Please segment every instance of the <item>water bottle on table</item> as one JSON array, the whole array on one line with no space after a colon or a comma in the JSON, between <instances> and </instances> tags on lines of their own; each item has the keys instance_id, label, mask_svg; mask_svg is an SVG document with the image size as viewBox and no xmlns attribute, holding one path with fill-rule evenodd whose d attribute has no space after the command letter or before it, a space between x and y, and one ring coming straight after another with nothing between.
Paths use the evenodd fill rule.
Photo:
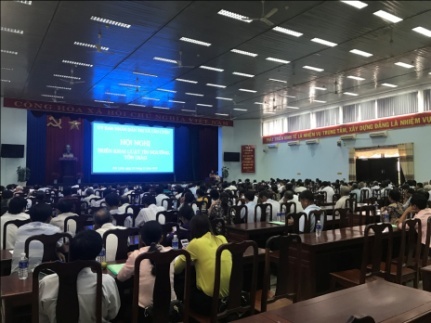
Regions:
<instances>
[{"instance_id":1,"label":"water bottle on table","mask_svg":"<svg viewBox=\"0 0 431 323\"><path fill-rule=\"evenodd\" d=\"M20 280L24 280L28 278L28 271L29 261L25 253L21 253L21 258L19 262L18 273L18 277Z\"/></svg>"},{"instance_id":2,"label":"water bottle on table","mask_svg":"<svg viewBox=\"0 0 431 323\"><path fill-rule=\"evenodd\" d=\"M318 220L316 226L316 236L320 236L322 231L322 225L320 221L321 220Z\"/></svg>"},{"instance_id":3,"label":"water bottle on table","mask_svg":"<svg viewBox=\"0 0 431 323\"><path fill-rule=\"evenodd\" d=\"M102 248L99 254L96 259L98 262L102 264L102 263L106 262L106 252L105 248L102 247Z\"/></svg>"},{"instance_id":4,"label":"water bottle on table","mask_svg":"<svg viewBox=\"0 0 431 323\"><path fill-rule=\"evenodd\" d=\"M179 248L179 244L177 235L174 235L172 241L172 247L173 249L177 249Z\"/></svg>"}]
</instances>

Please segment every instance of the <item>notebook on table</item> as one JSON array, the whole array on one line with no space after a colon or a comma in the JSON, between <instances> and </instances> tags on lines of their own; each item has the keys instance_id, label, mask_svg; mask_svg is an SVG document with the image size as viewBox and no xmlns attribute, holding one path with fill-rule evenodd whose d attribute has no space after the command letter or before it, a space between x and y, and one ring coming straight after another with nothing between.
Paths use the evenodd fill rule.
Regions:
<instances>
[{"instance_id":1,"label":"notebook on table","mask_svg":"<svg viewBox=\"0 0 431 323\"><path fill-rule=\"evenodd\" d=\"M124 263L120 264L109 264L107 265L107 269L115 275L119 275L118 274L124 265Z\"/></svg>"}]
</instances>

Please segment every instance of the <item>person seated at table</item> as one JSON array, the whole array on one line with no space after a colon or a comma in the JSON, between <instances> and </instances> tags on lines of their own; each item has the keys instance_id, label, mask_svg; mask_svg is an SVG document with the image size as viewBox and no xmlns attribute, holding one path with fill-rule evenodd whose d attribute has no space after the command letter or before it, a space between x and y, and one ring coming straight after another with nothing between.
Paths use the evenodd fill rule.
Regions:
<instances>
[{"instance_id":1,"label":"person seated at table","mask_svg":"<svg viewBox=\"0 0 431 323\"><path fill-rule=\"evenodd\" d=\"M108 208L108 209L111 215L119 213L118 208L120 204L120 196L116 193L112 192L105 196L106 207Z\"/></svg>"},{"instance_id":2,"label":"person seated at table","mask_svg":"<svg viewBox=\"0 0 431 323\"><path fill-rule=\"evenodd\" d=\"M144 223L140 230L141 239L145 244L146 246L132 252L116 277L120 281L125 281L133 276L135 268L135 260L140 254L148 252L166 252L172 249L171 247L165 247L159 244L163 238L161 225L156 221L152 220ZM152 305L155 279L155 274L154 265L150 260L146 259L140 263L139 280L139 298L138 302L139 306L139 322L147 322L146 317L146 309ZM174 264L172 261L170 269L171 294L170 296L172 302L177 299L174 289Z\"/></svg>"},{"instance_id":3,"label":"person seated at table","mask_svg":"<svg viewBox=\"0 0 431 323\"><path fill-rule=\"evenodd\" d=\"M85 197L81 200L88 203L89 206L90 204L90 200L94 198L98 198L100 197L94 194L94 190L91 188L87 188L89 189L85 190Z\"/></svg>"},{"instance_id":4,"label":"person seated at table","mask_svg":"<svg viewBox=\"0 0 431 323\"><path fill-rule=\"evenodd\" d=\"M210 215L210 219L212 217L217 217L214 210L219 208L215 207L218 206L221 208L221 205L220 194L216 189L212 189L209 194L211 199L211 203L209 208L208 209L208 214Z\"/></svg>"},{"instance_id":5,"label":"person seated at table","mask_svg":"<svg viewBox=\"0 0 431 323\"><path fill-rule=\"evenodd\" d=\"M158 212L165 211L165 208L161 206L157 206L156 203L155 197L149 195L142 197L142 202L144 206L140 211L135 220L135 226L138 227L142 224L146 222L156 220L156 216ZM159 218L160 225L165 223L165 218L162 214Z\"/></svg>"},{"instance_id":6,"label":"person seated at table","mask_svg":"<svg viewBox=\"0 0 431 323\"><path fill-rule=\"evenodd\" d=\"M255 196L254 191L248 191L244 193L245 206L247 207L247 216L246 223L254 223L254 216L256 203L254 201ZM245 211L243 208L240 215L242 220L243 219L244 220L245 215ZM260 219L260 209L258 209L257 220L259 223Z\"/></svg>"},{"instance_id":7,"label":"person seated at table","mask_svg":"<svg viewBox=\"0 0 431 323\"><path fill-rule=\"evenodd\" d=\"M40 203L33 206L29 211L31 222L18 228L16 235L16 239L12 261L11 273L12 273L18 270L18 265L21 258L21 255L24 251L25 241L31 236L44 234L49 235L62 232L58 227L50 224L52 213L52 207L47 204ZM31 271L35 267L41 263L43 256L43 244L39 241L33 241L29 247L29 270ZM60 261L65 261L64 252L65 251L62 240L60 239L57 244L57 255Z\"/></svg>"},{"instance_id":8,"label":"person seated at table","mask_svg":"<svg viewBox=\"0 0 431 323\"><path fill-rule=\"evenodd\" d=\"M262 204L263 203L268 203L272 205L272 220L275 221L277 217L277 213L280 212L280 204L279 202L272 199L271 198L270 192L266 190L264 190L259 193L259 198ZM267 221L271 221L270 218L271 218L269 214L267 214Z\"/></svg>"},{"instance_id":9,"label":"person seated at table","mask_svg":"<svg viewBox=\"0 0 431 323\"><path fill-rule=\"evenodd\" d=\"M126 211L127 207L130 206L129 199L127 196L121 196L120 199L120 206L118 208L118 212L119 214L123 214L126 213ZM127 212L128 214L133 214L133 210L131 209L130 208Z\"/></svg>"},{"instance_id":10,"label":"person seated at table","mask_svg":"<svg viewBox=\"0 0 431 323\"><path fill-rule=\"evenodd\" d=\"M404 199L403 208L405 210L410 206L412 195L415 193L414 189L410 188L409 188L405 190L405 195Z\"/></svg>"},{"instance_id":11,"label":"person seated at table","mask_svg":"<svg viewBox=\"0 0 431 323\"><path fill-rule=\"evenodd\" d=\"M191 206L195 214L197 213L198 209L197 205L194 203L195 199L193 193L192 194L189 190L188 192L185 192L183 197L180 200L181 203L178 209L179 210L184 206Z\"/></svg>"},{"instance_id":12,"label":"person seated at table","mask_svg":"<svg viewBox=\"0 0 431 323\"><path fill-rule=\"evenodd\" d=\"M156 201L156 205L160 207L161 206L167 208L167 203L168 202L164 201L162 206L162 201L169 198L166 194L162 193L164 192L164 187L160 186L158 186L155 188L156 198L155 196Z\"/></svg>"},{"instance_id":13,"label":"person seated at table","mask_svg":"<svg viewBox=\"0 0 431 323\"><path fill-rule=\"evenodd\" d=\"M4 228L6 222L14 220L26 220L30 219L30 216L24 212L26 207L27 201L22 197L15 197L10 200L9 204L8 211L0 217L1 239L0 243L3 244ZM15 244L17 231L18 228L14 225L8 225L7 229L6 244L4 247L2 244L2 249L13 249Z\"/></svg>"},{"instance_id":14,"label":"person seated at table","mask_svg":"<svg viewBox=\"0 0 431 323\"><path fill-rule=\"evenodd\" d=\"M63 233L64 231L64 221L67 217L72 216L78 216L77 214L72 212L73 207L73 203L69 200L67 199L63 199L58 202L56 209L57 208L59 212L59 214L58 215L51 219L50 224L54 225L60 228Z\"/></svg>"},{"instance_id":15,"label":"person seated at table","mask_svg":"<svg viewBox=\"0 0 431 323\"><path fill-rule=\"evenodd\" d=\"M95 312L95 302L96 274L92 272L90 268L84 268L79 274L77 278L77 289L79 308L79 322L94 322ZM39 283L39 322L57 322L56 317L56 307L58 295L59 283L58 274L52 274L41 279ZM71 240L70 247L70 261L83 260L94 260L100 252L102 248L102 239L97 233L91 230L85 230L80 232ZM117 286L114 278L106 274L102 274L102 322L108 322L116 317L119 311L121 303Z\"/></svg>"},{"instance_id":16,"label":"person seated at table","mask_svg":"<svg viewBox=\"0 0 431 323\"><path fill-rule=\"evenodd\" d=\"M194 209L190 206L188 205L184 205L178 212L179 226L177 231L173 231L168 234L166 238L167 243L168 245L172 245L172 240L174 235L177 235L179 242L179 247L182 248L181 240L184 239L190 240L190 222L191 220L195 215Z\"/></svg>"},{"instance_id":17,"label":"person seated at table","mask_svg":"<svg viewBox=\"0 0 431 323\"><path fill-rule=\"evenodd\" d=\"M346 208L346 200L348 200L350 196L350 190L348 186L342 185L340 187L340 197L337 201L334 206L334 209L341 209L348 208L348 205Z\"/></svg>"},{"instance_id":18,"label":"person seated at table","mask_svg":"<svg viewBox=\"0 0 431 323\"><path fill-rule=\"evenodd\" d=\"M326 201L324 202L332 202L333 198L333 196L335 193L334 189L332 187L330 182L329 181L326 181L322 182L322 188L317 191L327 192L326 193Z\"/></svg>"},{"instance_id":19,"label":"person seated at table","mask_svg":"<svg viewBox=\"0 0 431 323\"><path fill-rule=\"evenodd\" d=\"M291 190L286 190L283 197L279 202L280 204L283 203L295 203L296 206L296 212L302 212L303 210L301 203L299 201L298 195L296 194ZM293 213L295 209L295 206L294 208L293 204L287 212L289 215L289 213Z\"/></svg>"},{"instance_id":20,"label":"person seated at table","mask_svg":"<svg viewBox=\"0 0 431 323\"><path fill-rule=\"evenodd\" d=\"M404 212L403 205L401 202L401 193L397 190L390 190L388 194L388 199L390 204L381 208L381 213L386 212L386 211L389 213L390 217L390 222L394 224L398 222L398 220L402 215Z\"/></svg>"},{"instance_id":21,"label":"person seated at table","mask_svg":"<svg viewBox=\"0 0 431 323\"><path fill-rule=\"evenodd\" d=\"M299 197L303 210L307 215L309 219L310 223L310 232L314 232L316 222L314 217L310 217L309 214L311 211L320 210L320 207L316 206L314 200L314 194L309 190L307 190L300 193ZM305 220L305 216L301 216L299 222L299 232L304 233ZM321 223L323 228L324 223Z\"/></svg>"},{"instance_id":22,"label":"person seated at table","mask_svg":"<svg viewBox=\"0 0 431 323\"><path fill-rule=\"evenodd\" d=\"M211 312L212 301L214 286L216 255L217 248L221 245L227 243L226 238L222 235L214 235L207 215L200 215L194 216L190 222L191 237L192 239L186 249L190 254L192 260L196 271L196 281L192 280L192 284L190 294L190 307L199 314L206 315ZM228 296L229 292L229 284L232 265L231 255L227 252L223 252L221 258L220 292L219 297L222 298ZM176 257L175 264L175 274L183 272L185 265L185 256Z\"/></svg>"}]
</instances>

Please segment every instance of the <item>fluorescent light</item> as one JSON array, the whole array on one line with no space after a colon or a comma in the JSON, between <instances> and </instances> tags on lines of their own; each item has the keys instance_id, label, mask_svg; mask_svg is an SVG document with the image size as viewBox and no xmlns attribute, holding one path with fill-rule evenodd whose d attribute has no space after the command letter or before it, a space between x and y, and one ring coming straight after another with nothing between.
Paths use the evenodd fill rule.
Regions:
<instances>
[{"instance_id":1,"label":"fluorescent light","mask_svg":"<svg viewBox=\"0 0 431 323\"><path fill-rule=\"evenodd\" d=\"M154 106L150 107L156 109L169 110L169 108L168 107L156 106Z\"/></svg>"},{"instance_id":2,"label":"fluorescent light","mask_svg":"<svg viewBox=\"0 0 431 323\"><path fill-rule=\"evenodd\" d=\"M153 101L158 101L161 99L156 98L144 97L141 98L143 99Z\"/></svg>"},{"instance_id":3,"label":"fluorescent light","mask_svg":"<svg viewBox=\"0 0 431 323\"><path fill-rule=\"evenodd\" d=\"M411 29L416 32L424 35L428 37L431 37L431 30L421 27L418 27Z\"/></svg>"},{"instance_id":4,"label":"fluorescent light","mask_svg":"<svg viewBox=\"0 0 431 323\"><path fill-rule=\"evenodd\" d=\"M269 57L267 57L266 60L280 63L285 64L287 64L291 62L289 61L277 58Z\"/></svg>"},{"instance_id":5,"label":"fluorescent light","mask_svg":"<svg viewBox=\"0 0 431 323\"><path fill-rule=\"evenodd\" d=\"M222 97L216 97L216 99L221 100L229 101L233 101L233 99L232 98Z\"/></svg>"},{"instance_id":6,"label":"fluorescent light","mask_svg":"<svg viewBox=\"0 0 431 323\"><path fill-rule=\"evenodd\" d=\"M394 63L395 65L406 68L411 68L415 67L413 65L401 62L398 62Z\"/></svg>"},{"instance_id":7,"label":"fluorescent light","mask_svg":"<svg viewBox=\"0 0 431 323\"><path fill-rule=\"evenodd\" d=\"M275 112L273 111L263 111L264 114L275 114Z\"/></svg>"},{"instance_id":8,"label":"fluorescent light","mask_svg":"<svg viewBox=\"0 0 431 323\"><path fill-rule=\"evenodd\" d=\"M248 92L252 93L256 93L258 91L253 90L240 88L239 91Z\"/></svg>"},{"instance_id":9,"label":"fluorescent light","mask_svg":"<svg viewBox=\"0 0 431 323\"><path fill-rule=\"evenodd\" d=\"M14 0L14 2L15 2L27 5L32 5L32 1L26 1Z\"/></svg>"},{"instance_id":10,"label":"fluorescent light","mask_svg":"<svg viewBox=\"0 0 431 323\"><path fill-rule=\"evenodd\" d=\"M209 83L205 84L208 86L220 88L226 88L226 86L224 85Z\"/></svg>"},{"instance_id":11,"label":"fluorescent light","mask_svg":"<svg viewBox=\"0 0 431 323\"><path fill-rule=\"evenodd\" d=\"M66 60L62 60L62 63L76 65L76 66L93 67L93 65L91 64L81 62Z\"/></svg>"},{"instance_id":12,"label":"fluorescent light","mask_svg":"<svg viewBox=\"0 0 431 323\"><path fill-rule=\"evenodd\" d=\"M98 22L105 24L116 26L124 28L130 28L131 26L132 25L128 24L112 20L95 16L92 16L90 19L90 20Z\"/></svg>"},{"instance_id":13,"label":"fluorescent light","mask_svg":"<svg viewBox=\"0 0 431 323\"><path fill-rule=\"evenodd\" d=\"M198 103L195 105L199 106L208 107L213 107L213 105L207 104Z\"/></svg>"},{"instance_id":14,"label":"fluorescent light","mask_svg":"<svg viewBox=\"0 0 431 323\"><path fill-rule=\"evenodd\" d=\"M224 116L230 116L228 114L220 113L215 113L215 115Z\"/></svg>"},{"instance_id":15,"label":"fluorescent light","mask_svg":"<svg viewBox=\"0 0 431 323\"><path fill-rule=\"evenodd\" d=\"M288 98L296 98L296 96L288 95L285 96Z\"/></svg>"},{"instance_id":16,"label":"fluorescent light","mask_svg":"<svg viewBox=\"0 0 431 323\"><path fill-rule=\"evenodd\" d=\"M350 75L346 77L352 79L356 80L361 81L365 80L365 78L354 76Z\"/></svg>"},{"instance_id":17,"label":"fluorescent light","mask_svg":"<svg viewBox=\"0 0 431 323\"><path fill-rule=\"evenodd\" d=\"M185 94L188 95L193 96L202 97L205 95L197 93L186 92Z\"/></svg>"},{"instance_id":18,"label":"fluorescent light","mask_svg":"<svg viewBox=\"0 0 431 323\"><path fill-rule=\"evenodd\" d=\"M393 23L396 23L402 21L403 19L389 13L383 10L380 10L373 13L374 15L378 16L383 19L389 21Z\"/></svg>"},{"instance_id":19,"label":"fluorescent light","mask_svg":"<svg viewBox=\"0 0 431 323\"><path fill-rule=\"evenodd\" d=\"M249 111L247 109L239 108L235 108L232 110L239 111L243 111L244 112Z\"/></svg>"},{"instance_id":20,"label":"fluorescent light","mask_svg":"<svg viewBox=\"0 0 431 323\"><path fill-rule=\"evenodd\" d=\"M323 87L319 87L315 86L314 89L317 90L322 90L323 91L327 90L327 89Z\"/></svg>"},{"instance_id":21,"label":"fluorescent light","mask_svg":"<svg viewBox=\"0 0 431 323\"><path fill-rule=\"evenodd\" d=\"M287 109L293 109L297 110L300 108L298 107L286 106Z\"/></svg>"},{"instance_id":22,"label":"fluorescent light","mask_svg":"<svg viewBox=\"0 0 431 323\"><path fill-rule=\"evenodd\" d=\"M176 93L178 91L166 89L161 88L157 88L156 90L166 92L172 93Z\"/></svg>"},{"instance_id":23,"label":"fluorescent light","mask_svg":"<svg viewBox=\"0 0 431 323\"><path fill-rule=\"evenodd\" d=\"M147 107L145 105L141 104L130 103L127 105L132 106L143 107Z\"/></svg>"},{"instance_id":24,"label":"fluorescent light","mask_svg":"<svg viewBox=\"0 0 431 323\"><path fill-rule=\"evenodd\" d=\"M244 73L234 71L232 74L240 76L250 77L250 78L255 76L255 75Z\"/></svg>"},{"instance_id":25,"label":"fluorescent light","mask_svg":"<svg viewBox=\"0 0 431 323\"><path fill-rule=\"evenodd\" d=\"M81 78L79 77L71 76L67 75L53 74L54 77L64 78L77 80L81 80Z\"/></svg>"},{"instance_id":26,"label":"fluorescent light","mask_svg":"<svg viewBox=\"0 0 431 323\"><path fill-rule=\"evenodd\" d=\"M169 100L168 101L168 102L177 103L184 104L187 102L183 101Z\"/></svg>"},{"instance_id":27,"label":"fluorescent light","mask_svg":"<svg viewBox=\"0 0 431 323\"><path fill-rule=\"evenodd\" d=\"M177 60L170 59L161 57L153 57L154 60L165 62L176 64L178 63Z\"/></svg>"},{"instance_id":28,"label":"fluorescent light","mask_svg":"<svg viewBox=\"0 0 431 323\"><path fill-rule=\"evenodd\" d=\"M1 82L10 83L11 83L11 80L1 79Z\"/></svg>"},{"instance_id":29,"label":"fluorescent light","mask_svg":"<svg viewBox=\"0 0 431 323\"><path fill-rule=\"evenodd\" d=\"M261 105L265 104L264 103L258 102L254 102L254 104Z\"/></svg>"},{"instance_id":30,"label":"fluorescent light","mask_svg":"<svg viewBox=\"0 0 431 323\"><path fill-rule=\"evenodd\" d=\"M14 55L18 55L18 52L14 51L6 50L1 49L1 53Z\"/></svg>"},{"instance_id":31,"label":"fluorescent light","mask_svg":"<svg viewBox=\"0 0 431 323\"><path fill-rule=\"evenodd\" d=\"M189 80L180 78L176 78L176 82L177 81L188 83L197 84L198 82L193 80Z\"/></svg>"},{"instance_id":32,"label":"fluorescent light","mask_svg":"<svg viewBox=\"0 0 431 323\"><path fill-rule=\"evenodd\" d=\"M84 47L97 49L99 47L94 44L92 44L81 42L76 41L75 40L74 45ZM109 47L101 46L100 45L100 50L107 51L109 50Z\"/></svg>"},{"instance_id":33,"label":"fluorescent light","mask_svg":"<svg viewBox=\"0 0 431 323\"><path fill-rule=\"evenodd\" d=\"M139 72L133 72L133 74L146 76L153 77L158 77L157 75L145 73Z\"/></svg>"},{"instance_id":34,"label":"fluorescent light","mask_svg":"<svg viewBox=\"0 0 431 323\"><path fill-rule=\"evenodd\" d=\"M106 95L118 96L125 97L127 96L125 94L117 93L109 92L105 92Z\"/></svg>"},{"instance_id":35,"label":"fluorescent light","mask_svg":"<svg viewBox=\"0 0 431 323\"><path fill-rule=\"evenodd\" d=\"M111 101L99 100L94 100L94 102L101 103L113 104L115 102Z\"/></svg>"},{"instance_id":36,"label":"fluorescent light","mask_svg":"<svg viewBox=\"0 0 431 323\"><path fill-rule=\"evenodd\" d=\"M13 71L14 69L13 68L1 67L2 70Z\"/></svg>"},{"instance_id":37,"label":"fluorescent light","mask_svg":"<svg viewBox=\"0 0 431 323\"><path fill-rule=\"evenodd\" d=\"M49 88L53 88L59 90L72 90L72 88L68 87L57 86L53 85L48 85L45 87Z\"/></svg>"},{"instance_id":38,"label":"fluorescent light","mask_svg":"<svg viewBox=\"0 0 431 323\"><path fill-rule=\"evenodd\" d=\"M41 94L42 97L56 98L60 99L64 99L64 96L53 95L47 94Z\"/></svg>"},{"instance_id":39,"label":"fluorescent light","mask_svg":"<svg viewBox=\"0 0 431 323\"><path fill-rule=\"evenodd\" d=\"M205 69L218 72L223 72L224 70L224 69L212 67L203 65L199 66L199 68Z\"/></svg>"},{"instance_id":40,"label":"fluorescent light","mask_svg":"<svg viewBox=\"0 0 431 323\"><path fill-rule=\"evenodd\" d=\"M298 37L302 36L304 34L299 32L298 32L285 28L277 26L272 29L275 31L276 31L293 36Z\"/></svg>"},{"instance_id":41,"label":"fluorescent light","mask_svg":"<svg viewBox=\"0 0 431 323\"><path fill-rule=\"evenodd\" d=\"M209 47L210 45L211 47L211 43L201 41L185 37L181 37L180 40L183 41L191 43L198 45Z\"/></svg>"},{"instance_id":42,"label":"fluorescent light","mask_svg":"<svg viewBox=\"0 0 431 323\"><path fill-rule=\"evenodd\" d=\"M136 88L140 88L141 86L134 84L123 83L119 83L118 85L128 87Z\"/></svg>"},{"instance_id":43,"label":"fluorescent light","mask_svg":"<svg viewBox=\"0 0 431 323\"><path fill-rule=\"evenodd\" d=\"M357 93L349 92L344 92L343 94L351 96L358 96L358 94Z\"/></svg>"},{"instance_id":44,"label":"fluorescent light","mask_svg":"<svg viewBox=\"0 0 431 323\"><path fill-rule=\"evenodd\" d=\"M1 31L17 34L23 35L24 31L22 30L11 28L1 26Z\"/></svg>"},{"instance_id":45,"label":"fluorescent light","mask_svg":"<svg viewBox=\"0 0 431 323\"><path fill-rule=\"evenodd\" d=\"M349 53L351 53L362 56L366 57L370 57L374 55L373 54L363 51L357 49L353 49L349 51L351 52Z\"/></svg>"},{"instance_id":46,"label":"fluorescent light","mask_svg":"<svg viewBox=\"0 0 431 323\"><path fill-rule=\"evenodd\" d=\"M287 81L283 80L276 79L270 78L267 80L271 81L278 82L282 83L287 84Z\"/></svg>"},{"instance_id":47,"label":"fluorescent light","mask_svg":"<svg viewBox=\"0 0 431 323\"><path fill-rule=\"evenodd\" d=\"M222 9L218 12L218 14L229 18L238 20L246 23L250 23L252 20L249 19L249 17L245 16L229 11Z\"/></svg>"},{"instance_id":48,"label":"fluorescent light","mask_svg":"<svg viewBox=\"0 0 431 323\"><path fill-rule=\"evenodd\" d=\"M326 103L326 101L320 100L314 100L314 102L321 103Z\"/></svg>"},{"instance_id":49,"label":"fluorescent light","mask_svg":"<svg viewBox=\"0 0 431 323\"><path fill-rule=\"evenodd\" d=\"M334 47L338 45L336 43L325 40L318 38L314 38L312 39L311 40L311 41L325 45L330 47Z\"/></svg>"},{"instance_id":50,"label":"fluorescent light","mask_svg":"<svg viewBox=\"0 0 431 323\"><path fill-rule=\"evenodd\" d=\"M324 69L310 66L303 66L304 69L307 69L315 71L320 72L324 71Z\"/></svg>"},{"instance_id":51,"label":"fluorescent light","mask_svg":"<svg viewBox=\"0 0 431 323\"><path fill-rule=\"evenodd\" d=\"M235 53L244 55L254 57L258 56L258 54L249 52L236 49L233 49L230 51Z\"/></svg>"},{"instance_id":52,"label":"fluorescent light","mask_svg":"<svg viewBox=\"0 0 431 323\"><path fill-rule=\"evenodd\" d=\"M388 83L383 83L380 85L393 88L399 87L397 85Z\"/></svg>"},{"instance_id":53,"label":"fluorescent light","mask_svg":"<svg viewBox=\"0 0 431 323\"><path fill-rule=\"evenodd\" d=\"M186 112L193 112L194 114L195 110L187 109L181 109L181 111Z\"/></svg>"},{"instance_id":54,"label":"fluorescent light","mask_svg":"<svg viewBox=\"0 0 431 323\"><path fill-rule=\"evenodd\" d=\"M342 2L352 6L358 9L361 9L369 5L361 1L352 1L348 0L350 1L340 1Z\"/></svg>"}]
</instances>

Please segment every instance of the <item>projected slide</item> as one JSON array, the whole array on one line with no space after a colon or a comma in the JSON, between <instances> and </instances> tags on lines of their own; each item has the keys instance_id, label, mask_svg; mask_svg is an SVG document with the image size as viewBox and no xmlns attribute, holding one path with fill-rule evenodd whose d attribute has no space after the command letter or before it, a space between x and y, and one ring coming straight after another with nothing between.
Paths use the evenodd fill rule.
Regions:
<instances>
[{"instance_id":1,"label":"projected slide","mask_svg":"<svg viewBox=\"0 0 431 323\"><path fill-rule=\"evenodd\" d=\"M94 122L92 124L92 173L173 173L174 169L174 137L174 128L154 127L113 124Z\"/></svg>"}]
</instances>

